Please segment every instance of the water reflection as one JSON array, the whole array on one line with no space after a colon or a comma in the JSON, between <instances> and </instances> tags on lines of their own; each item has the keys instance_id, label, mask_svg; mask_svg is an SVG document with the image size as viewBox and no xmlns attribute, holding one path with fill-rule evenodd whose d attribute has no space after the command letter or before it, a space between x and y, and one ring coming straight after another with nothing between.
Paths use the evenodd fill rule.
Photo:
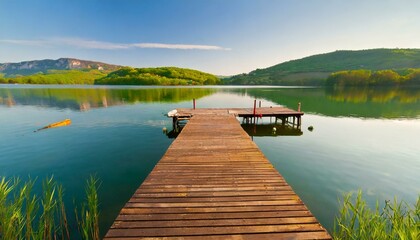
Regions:
<instances>
[{"instance_id":1,"label":"water reflection","mask_svg":"<svg viewBox=\"0 0 420 240\"><path fill-rule=\"evenodd\" d=\"M267 100L276 105L282 105L297 110L298 103L301 102L303 112L336 117L388 118L420 118L420 88L344 88L340 89L328 88L251 88L226 88L222 87L214 88L133 88L102 88L92 87L82 88L58 87L52 88L16 86L0 86L0 105L11 107L15 105L28 105L85 111L95 108L114 106L145 102L174 102L189 101L218 93L232 94ZM220 101L217 107L223 107L231 103Z\"/></svg>"},{"instance_id":2,"label":"water reflection","mask_svg":"<svg viewBox=\"0 0 420 240\"><path fill-rule=\"evenodd\" d=\"M420 88L403 89L393 88L334 89L322 88L299 88L295 89L285 88L277 88L255 89L250 88L248 89L231 89L225 90L244 96L249 96L260 99L265 99L280 105L283 105L290 108L297 109L298 102L302 102L302 112L337 117L385 118L389 119L398 118L420 118Z\"/></svg>"},{"instance_id":3,"label":"water reflection","mask_svg":"<svg viewBox=\"0 0 420 240\"><path fill-rule=\"evenodd\" d=\"M276 123L264 124L252 124L242 123L241 126L248 134L249 136L254 137L263 137L292 136L299 136L304 135L302 131L299 127L287 124ZM176 138L180 134L182 130L185 126L188 121L183 121L178 125L173 125L172 129L168 132L164 127L163 133L169 138Z\"/></svg>"},{"instance_id":4,"label":"water reflection","mask_svg":"<svg viewBox=\"0 0 420 240\"><path fill-rule=\"evenodd\" d=\"M371 102L376 103L387 103L391 102L406 103L415 103L420 101L420 93L419 89L413 88L400 88L396 87L390 88L383 88L326 88L326 95L329 99L340 102L363 103Z\"/></svg>"},{"instance_id":5,"label":"water reflection","mask_svg":"<svg viewBox=\"0 0 420 240\"><path fill-rule=\"evenodd\" d=\"M95 88L15 88L0 88L0 105L5 105L9 107L16 105L28 105L46 107L51 107L63 109L69 109L82 111L86 111L95 108L99 108L120 105L131 104L141 102L177 102L197 99L212 94L216 90L208 88L203 89L195 88L151 88L129 89Z\"/></svg>"},{"instance_id":6,"label":"water reflection","mask_svg":"<svg viewBox=\"0 0 420 240\"><path fill-rule=\"evenodd\" d=\"M172 141L162 134L162 128L170 126L170 120L162 116L163 111L167 112L177 107L189 107L191 102L172 105L167 103L201 98L197 107L252 107L253 97L263 101L263 105L283 105L296 110L298 102L302 102L302 108L304 112L302 130L306 133L298 137L254 137L254 141L324 226L331 230L334 216L338 212L337 199L342 193L360 188L371 194L368 199L374 208L376 200L392 199L394 195L411 203L415 203L419 192L418 184L420 164L418 133L420 129L420 120L376 120L372 118L420 118L419 89L386 91L342 89L239 88L130 88L126 89L104 88L82 88L19 86L0 86L0 124L5 127L0 128L0 176L33 176L42 179L46 176L55 175L64 184L68 203L73 203L72 195L78 200L83 198L85 179L95 172L103 183L100 188L101 210L101 227L105 230L112 224L120 210L166 151ZM63 120L64 116L74 121L73 127L56 129L35 134L31 132L54 119ZM91 111L87 114L80 114L79 109L113 106L131 103L128 107L114 107L101 111ZM267 126L261 135L272 136L272 126ZM17 103L43 107L14 107ZM132 104L136 102L162 102L157 104ZM310 133L306 130L311 123L316 129ZM69 108L77 110L63 112L60 108ZM278 133L287 135L280 128L276 126ZM334 118L325 116L349 116L353 117ZM255 133L260 135L260 126ZM361 117L371 119L357 119Z\"/></svg>"},{"instance_id":7,"label":"water reflection","mask_svg":"<svg viewBox=\"0 0 420 240\"><path fill-rule=\"evenodd\" d=\"M241 124L242 128L247 132L249 136L253 137L272 136L270 137L285 136L301 136L303 133L301 129L292 126L277 124Z\"/></svg>"}]
</instances>

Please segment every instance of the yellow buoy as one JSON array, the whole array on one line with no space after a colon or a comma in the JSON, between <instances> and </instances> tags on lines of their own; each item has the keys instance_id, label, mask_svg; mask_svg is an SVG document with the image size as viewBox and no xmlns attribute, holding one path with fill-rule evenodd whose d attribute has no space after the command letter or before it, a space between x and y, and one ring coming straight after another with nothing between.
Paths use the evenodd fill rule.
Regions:
<instances>
[{"instance_id":1,"label":"yellow buoy","mask_svg":"<svg viewBox=\"0 0 420 240\"><path fill-rule=\"evenodd\" d=\"M58 122L53 123L46 126L37 130L38 131L45 129L52 128L60 127L65 126L67 126L71 124L71 120L69 119L65 119L65 120Z\"/></svg>"}]
</instances>

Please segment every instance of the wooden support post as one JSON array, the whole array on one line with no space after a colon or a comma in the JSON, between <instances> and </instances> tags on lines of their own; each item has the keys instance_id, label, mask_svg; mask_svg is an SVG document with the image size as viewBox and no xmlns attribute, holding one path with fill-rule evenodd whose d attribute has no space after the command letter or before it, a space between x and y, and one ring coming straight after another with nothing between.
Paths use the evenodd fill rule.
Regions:
<instances>
[{"instance_id":1,"label":"wooden support post","mask_svg":"<svg viewBox=\"0 0 420 240\"><path fill-rule=\"evenodd\" d=\"M196 107L196 99L194 97L193 102L193 108L195 111Z\"/></svg>"},{"instance_id":2,"label":"wooden support post","mask_svg":"<svg viewBox=\"0 0 420 240\"><path fill-rule=\"evenodd\" d=\"M178 121L178 117L174 116L173 119L173 126L174 132L178 133L179 131Z\"/></svg>"},{"instance_id":3,"label":"wooden support post","mask_svg":"<svg viewBox=\"0 0 420 240\"><path fill-rule=\"evenodd\" d=\"M173 124L173 129L175 129L176 119L175 115L173 118L172 116Z\"/></svg>"},{"instance_id":4,"label":"wooden support post","mask_svg":"<svg viewBox=\"0 0 420 240\"><path fill-rule=\"evenodd\" d=\"M259 101L259 108L261 108L261 101Z\"/></svg>"},{"instance_id":5,"label":"wooden support post","mask_svg":"<svg viewBox=\"0 0 420 240\"><path fill-rule=\"evenodd\" d=\"M256 98L254 101L253 115L255 118L256 112Z\"/></svg>"},{"instance_id":6,"label":"wooden support post","mask_svg":"<svg viewBox=\"0 0 420 240\"><path fill-rule=\"evenodd\" d=\"M294 115L293 117L293 127L295 125L295 121L296 117Z\"/></svg>"},{"instance_id":7,"label":"wooden support post","mask_svg":"<svg viewBox=\"0 0 420 240\"><path fill-rule=\"evenodd\" d=\"M253 121L255 125L256 122L256 100L257 102L256 98L254 101L253 116Z\"/></svg>"}]
</instances>

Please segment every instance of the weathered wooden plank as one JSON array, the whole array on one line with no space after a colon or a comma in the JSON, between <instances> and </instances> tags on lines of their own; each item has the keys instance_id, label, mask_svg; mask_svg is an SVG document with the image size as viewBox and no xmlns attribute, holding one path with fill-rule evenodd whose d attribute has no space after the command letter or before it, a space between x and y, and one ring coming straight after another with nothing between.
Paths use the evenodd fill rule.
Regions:
<instances>
[{"instance_id":1,"label":"weathered wooden plank","mask_svg":"<svg viewBox=\"0 0 420 240\"><path fill-rule=\"evenodd\" d=\"M198 202L175 203L138 203L128 202L124 207L133 208L141 208L158 207L162 208L183 207L217 207L222 206L220 207L239 206L273 206L296 205L300 205L303 203L299 200L275 200L245 201L221 202L202 202L196 203Z\"/></svg>"},{"instance_id":2,"label":"weathered wooden plank","mask_svg":"<svg viewBox=\"0 0 420 240\"><path fill-rule=\"evenodd\" d=\"M271 191L276 191L289 190L292 188L289 186L267 186L249 187L234 186L230 187L190 187L168 188L140 188L135 192L138 193L147 193L168 192L174 192L172 193L181 192L212 192L235 191Z\"/></svg>"},{"instance_id":3,"label":"weathered wooden plank","mask_svg":"<svg viewBox=\"0 0 420 240\"><path fill-rule=\"evenodd\" d=\"M137 193L137 192L133 195L136 197L157 197L155 198L162 197L218 197L241 196L262 196L281 195L285 195L296 194L291 190L285 190L283 191L276 190L272 191L234 191L202 192L170 192L150 193L142 192L144 193Z\"/></svg>"},{"instance_id":4,"label":"weathered wooden plank","mask_svg":"<svg viewBox=\"0 0 420 240\"><path fill-rule=\"evenodd\" d=\"M231 234L233 235L208 235L186 236L179 236L163 237L165 238L159 237L145 237L140 239L147 240L159 240L163 239L168 240L198 240L202 239L215 240L262 240L285 239L304 240L313 239L317 239L321 240L326 239L332 239L325 231L309 231L307 232L280 233L266 233L239 235ZM111 239L120 240L128 240L139 239L139 237L116 237Z\"/></svg>"},{"instance_id":5,"label":"weathered wooden plank","mask_svg":"<svg viewBox=\"0 0 420 240\"><path fill-rule=\"evenodd\" d=\"M320 230L320 226L317 222L316 224L311 223L307 224L298 224L276 225L248 226L234 226L212 227L183 227L163 228L159 227L153 228L143 228L125 229L121 229L111 228L108 233L108 237L119 236L127 237L132 236L156 237L175 236L207 235L230 234L241 234L264 233L290 232L294 232L315 231Z\"/></svg>"},{"instance_id":6,"label":"weathered wooden plank","mask_svg":"<svg viewBox=\"0 0 420 240\"><path fill-rule=\"evenodd\" d=\"M260 196L248 196L242 197L244 196L226 197L193 197L171 198L152 198L140 197L138 198L134 196L128 201L131 202L162 202L160 203L171 202L222 202L239 201L243 202L250 201L255 201L260 200L263 198ZM299 199L295 194L292 194L288 195L282 195L266 196L262 199L267 200L294 200Z\"/></svg>"},{"instance_id":7,"label":"weathered wooden plank","mask_svg":"<svg viewBox=\"0 0 420 240\"><path fill-rule=\"evenodd\" d=\"M220 179L207 179L203 182L210 185L218 185L216 186L231 184L229 185L240 184L260 184L258 183L264 184L268 183L277 184L288 184L282 179L241 179L243 180L232 178L222 178ZM148 181L143 183L142 186L157 185L174 185L183 184L187 185L191 183L191 180L185 179L164 179L160 180L159 178L147 178Z\"/></svg>"},{"instance_id":8,"label":"weathered wooden plank","mask_svg":"<svg viewBox=\"0 0 420 240\"><path fill-rule=\"evenodd\" d=\"M221 219L231 219L254 218L269 218L292 217L311 217L312 215L309 211L305 209L306 210L290 211L285 211L251 212L241 212L219 213L203 213L169 214L131 214L127 215L121 214L117 217L116 221L143 221L166 220L193 220L214 219L212 220Z\"/></svg>"},{"instance_id":9,"label":"weathered wooden plank","mask_svg":"<svg viewBox=\"0 0 420 240\"><path fill-rule=\"evenodd\" d=\"M291 211L308 210L303 204L301 205L297 205L275 206L243 206L237 207L239 206L231 207L188 207L166 208L133 208L125 207L121 210L120 214L149 214L172 213L211 213L222 212L226 213L233 212L252 212L275 211Z\"/></svg>"},{"instance_id":10,"label":"weathered wooden plank","mask_svg":"<svg viewBox=\"0 0 420 240\"><path fill-rule=\"evenodd\" d=\"M210 184L205 181L201 182L203 183L198 183L193 185L187 184L180 184L174 183L165 185L161 184L145 184L141 186L141 189L152 189L157 188L170 189L177 188L175 189L184 188L208 188L215 187L215 186L220 188L235 187L283 187L288 186L286 182L278 183L265 183L260 184L256 183L238 183L222 184L212 183Z\"/></svg>"},{"instance_id":11,"label":"weathered wooden plank","mask_svg":"<svg viewBox=\"0 0 420 240\"><path fill-rule=\"evenodd\" d=\"M302 224L311 223L317 223L317 220L313 217L285 217L281 218L252 218L230 219L217 219L195 220L169 220L147 221L116 221L112 227L113 228L155 228L156 226L163 227L199 227L222 226L247 226L270 225Z\"/></svg>"}]
</instances>

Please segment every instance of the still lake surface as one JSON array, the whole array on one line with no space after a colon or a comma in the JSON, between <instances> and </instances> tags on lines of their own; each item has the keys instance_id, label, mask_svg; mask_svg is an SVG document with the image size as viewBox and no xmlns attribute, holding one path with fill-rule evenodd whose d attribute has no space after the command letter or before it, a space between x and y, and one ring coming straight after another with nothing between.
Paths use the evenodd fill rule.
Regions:
<instances>
[{"instance_id":1,"label":"still lake surface","mask_svg":"<svg viewBox=\"0 0 420 240\"><path fill-rule=\"evenodd\" d=\"M197 99L197 107L252 107L255 98L264 106L282 105L296 110L299 101L304 112L302 130L299 134L271 135L270 131L255 133L253 139L267 157L324 226L331 231L339 205L337 200L345 192L362 190L372 207L376 201L392 200L395 196L411 204L415 203L420 193L420 89L363 89L331 90L320 88L242 87L123 87L0 85L0 176L28 178L38 178L38 186L41 179L53 175L66 189L66 202L70 203L83 199L86 179L91 175L95 175L102 181L99 191L101 214L101 233L105 233L125 203L163 155L173 140L162 133L163 126L171 130L171 120L163 115L172 109L192 106L192 98ZM33 132L40 127L69 118L73 121L70 126ZM270 124L270 119L263 119L259 124ZM313 132L307 129L313 125Z\"/></svg>"}]
</instances>

